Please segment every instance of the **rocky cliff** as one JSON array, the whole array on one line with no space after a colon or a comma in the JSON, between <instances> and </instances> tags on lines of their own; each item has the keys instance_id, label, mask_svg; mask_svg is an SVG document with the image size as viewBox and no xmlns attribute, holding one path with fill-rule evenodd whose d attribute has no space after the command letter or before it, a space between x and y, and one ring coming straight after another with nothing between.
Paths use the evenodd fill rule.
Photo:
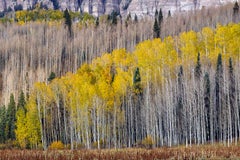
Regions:
<instances>
[{"instance_id":1,"label":"rocky cliff","mask_svg":"<svg viewBox=\"0 0 240 160\"><path fill-rule=\"evenodd\" d=\"M58 8L63 10L67 8L73 11L87 12L95 16L99 16L103 14L110 14L114 10L120 13L124 16L130 13L133 15L141 16L140 17L148 15L153 16L156 9L162 8L163 12L167 12L170 10L171 12L178 11L184 11L196 9L200 9L203 7L213 6L217 6L236 1L237 0L0 0L0 11L9 10L13 10L20 6L24 10L32 8L35 4L39 3L43 5L48 8Z\"/></svg>"}]
</instances>

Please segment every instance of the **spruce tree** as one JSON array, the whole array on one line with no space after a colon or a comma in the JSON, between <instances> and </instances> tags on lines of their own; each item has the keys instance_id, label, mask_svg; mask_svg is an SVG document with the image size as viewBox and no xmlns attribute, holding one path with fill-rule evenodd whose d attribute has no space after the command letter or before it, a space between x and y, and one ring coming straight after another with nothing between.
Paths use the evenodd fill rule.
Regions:
<instances>
[{"instance_id":1,"label":"spruce tree","mask_svg":"<svg viewBox=\"0 0 240 160\"><path fill-rule=\"evenodd\" d=\"M238 2L236 1L233 8L233 22L235 22L236 23L238 19L239 7Z\"/></svg>"},{"instance_id":2,"label":"spruce tree","mask_svg":"<svg viewBox=\"0 0 240 160\"><path fill-rule=\"evenodd\" d=\"M179 132L180 141L183 139L181 139L183 135L183 113L184 97L184 93L183 76L183 69L182 64L179 69L178 75L177 78L177 98L176 111L177 127L176 125L177 129L178 134Z\"/></svg>"},{"instance_id":3,"label":"spruce tree","mask_svg":"<svg viewBox=\"0 0 240 160\"><path fill-rule=\"evenodd\" d=\"M155 19L157 19L159 14L156 8L155 13Z\"/></svg>"},{"instance_id":4,"label":"spruce tree","mask_svg":"<svg viewBox=\"0 0 240 160\"><path fill-rule=\"evenodd\" d=\"M153 29L153 38L159 38L160 36L160 30L157 19L155 18Z\"/></svg>"},{"instance_id":5,"label":"spruce tree","mask_svg":"<svg viewBox=\"0 0 240 160\"><path fill-rule=\"evenodd\" d=\"M26 109L25 105L26 105L25 97L23 91L21 91L18 101L17 108L17 110L22 109L25 111L26 114Z\"/></svg>"},{"instance_id":6,"label":"spruce tree","mask_svg":"<svg viewBox=\"0 0 240 160\"><path fill-rule=\"evenodd\" d=\"M217 63L217 67L215 77L215 93L216 115L215 120L216 124L215 137L216 140L220 140L221 132L221 126L222 110L222 99L223 93L222 89L223 81L223 74L222 57L220 53L218 56Z\"/></svg>"},{"instance_id":7,"label":"spruce tree","mask_svg":"<svg viewBox=\"0 0 240 160\"><path fill-rule=\"evenodd\" d=\"M142 112L142 96L143 90L141 84L141 77L140 72L138 67L137 67L134 74L133 81L134 93L133 100L134 104L133 113L133 129L132 131L134 136L134 140L135 142L140 141L142 140L143 134L142 125L143 127L142 120L142 116L141 118Z\"/></svg>"},{"instance_id":8,"label":"spruce tree","mask_svg":"<svg viewBox=\"0 0 240 160\"><path fill-rule=\"evenodd\" d=\"M56 76L54 72L51 72L48 78L49 83L50 82L54 79L56 78Z\"/></svg>"},{"instance_id":9,"label":"spruce tree","mask_svg":"<svg viewBox=\"0 0 240 160\"><path fill-rule=\"evenodd\" d=\"M134 18L134 22L137 23L138 22L138 18L136 14L135 14Z\"/></svg>"},{"instance_id":10,"label":"spruce tree","mask_svg":"<svg viewBox=\"0 0 240 160\"><path fill-rule=\"evenodd\" d=\"M109 15L108 16L108 20L111 24L116 25L117 23L117 19L118 13L115 11L111 11L113 12Z\"/></svg>"},{"instance_id":11,"label":"spruce tree","mask_svg":"<svg viewBox=\"0 0 240 160\"><path fill-rule=\"evenodd\" d=\"M137 94L141 94L142 93L141 80L140 72L138 67L137 67L134 74L133 81L134 92Z\"/></svg>"},{"instance_id":12,"label":"spruce tree","mask_svg":"<svg viewBox=\"0 0 240 160\"><path fill-rule=\"evenodd\" d=\"M159 12L158 19L159 26L161 29L161 27L163 20L163 16L161 8Z\"/></svg>"},{"instance_id":13,"label":"spruce tree","mask_svg":"<svg viewBox=\"0 0 240 160\"><path fill-rule=\"evenodd\" d=\"M236 113L238 112L235 107L236 95L236 87L235 76L233 67L232 60L233 59L229 58L229 99L231 114L231 119L233 130L234 131L236 130L236 125L234 125L237 120ZM236 134L236 132L234 132L232 133ZM236 136L238 135L233 135Z\"/></svg>"},{"instance_id":14,"label":"spruce tree","mask_svg":"<svg viewBox=\"0 0 240 160\"><path fill-rule=\"evenodd\" d=\"M200 79L202 73L201 66L200 57L200 53L198 53L197 59L197 63L195 67L195 77L196 79Z\"/></svg>"},{"instance_id":15,"label":"spruce tree","mask_svg":"<svg viewBox=\"0 0 240 160\"><path fill-rule=\"evenodd\" d=\"M163 16L161 8L158 15L158 19L159 33L159 38L161 35L162 26L163 20Z\"/></svg>"},{"instance_id":16,"label":"spruce tree","mask_svg":"<svg viewBox=\"0 0 240 160\"><path fill-rule=\"evenodd\" d=\"M239 6L237 1L236 1L233 8L233 13L234 15L238 14L239 10Z\"/></svg>"},{"instance_id":17,"label":"spruce tree","mask_svg":"<svg viewBox=\"0 0 240 160\"><path fill-rule=\"evenodd\" d=\"M168 13L168 17L171 17L171 11L169 9Z\"/></svg>"},{"instance_id":18,"label":"spruce tree","mask_svg":"<svg viewBox=\"0 0 240 160\"><path fill-rule=\"evenodd\" d=\"M15 138L15 130L16 114L16 107L14 98L13 94L11 94L10 99L10 101L8 105L6 117L6 129L5 127L6 138L10 140L14 140Z\"/></svg>"},{"instance_id":19,"label":"spruce tree","mask_svg":"<svg viewBox=\"0 0 240 160\"><path fill-rule=\"evenodd\" d=\"M99 25L99 17L97 17L95 23L95 27L98 27Z\"/></svg>"},{"instance_id":20,"label":"spruce tree","mask_svg":"<svg viewBox=\"0 0 240 160\"><path fill-rule=\"evenodd\" d=\"M72 37L72 19L70 14L67 8L64 12L65 25L67 26L69 32L69 36Z\"/></svg>"},{"instance_id":21,"label":"spruce tree","mask_svg":"<svg viewBox=\"0 0 240 160\"><path fill-rule=\"evenodd\" d=\"M210 97L211 99L210 94L210 92L211 90L209 74L207 73L205 73L204 78L204 106L206 111L205 114L206 112L205 118L206 116L205 121L206 135L206 139L208 142L211 138L211 133L210 118Z\"/></svg>"},{"instance_id":22,"label":"spruce tree","mask_svg":"<svg viewBox=\"0 0 240 160\"><path fill-rule=\"evenodd\" d=\"M6 136L5 135L6 121L6 111L5 106L1 107L0 108L0 143L5 143Z\"/></svg>"}]
</instances>

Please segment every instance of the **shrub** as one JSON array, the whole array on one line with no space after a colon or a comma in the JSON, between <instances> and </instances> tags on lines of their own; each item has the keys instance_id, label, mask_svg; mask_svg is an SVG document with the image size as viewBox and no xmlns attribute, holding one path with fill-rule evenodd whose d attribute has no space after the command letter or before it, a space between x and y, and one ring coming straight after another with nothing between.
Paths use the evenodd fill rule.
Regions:
<instances>
[{"instance_id":1,"label":"shrub","mask_svg":"<svg viewBox=\"0 0 240 160\"><path fill-rule=\"evenodd\" d=\"M64 144L60 141L54 141L54 143L53 141L49 147L49 149L54 150L59 150L64 149Z\"/></svg>"},{"instance_id":2,"label":"shrub","mask_svg":"<svg viewBox=\"0 0 240 160\"><path fill-rule=\"evenodd\" d=\"M154 142L151 136L148 135L145 139L142 140L142 145L146 148L152 148L154 144Z\"/></svg>"},{"instance_id":3,"label":"shrub","mask_svg":"<svg viewBox=\"0 0 240 160\"><path fill-rule=\"evenodd\" d=\"M100 148L104 148L105 147L105 143L103 139L100 139L99 143L100 147ZM97 141L92 144L93 148L98 148L98 142Z\"/></svg>"}]
</instances>

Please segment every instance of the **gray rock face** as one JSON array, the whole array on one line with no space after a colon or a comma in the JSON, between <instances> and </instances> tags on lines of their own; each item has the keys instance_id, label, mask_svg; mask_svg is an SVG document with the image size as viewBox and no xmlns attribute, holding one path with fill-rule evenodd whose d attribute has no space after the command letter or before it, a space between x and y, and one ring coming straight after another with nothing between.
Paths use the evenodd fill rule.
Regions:
<instances>
[{"instance_id":1,"label":"gray rock face","mask_svg":"<svg viewBox=\"0 0 240 160\"><path fill-rule=\"evenodd\" d=\"M0 11L8 10L10 8L14 10L14 6L21 5L24 10L28 9L32 7L37 3L41 3L49 8L53 8L53 1L57 1L61 10L63 10L67 8L73 11L77 11L86 12L91 14L95 16L99 16L105 14L110 14L113 10L119 12L123 16L125 16L130 13L130 14L135 15L135 13L138 17L149 16L153 16L156 10L162 8L163 12L166 13L170 10L172 13L176 11L186 11L195 9L201 9L204 5L205 7L212 6L217 6L225 4L229 2L234 2L237 0L0 0Z\"/></svg>"}]
</instances>

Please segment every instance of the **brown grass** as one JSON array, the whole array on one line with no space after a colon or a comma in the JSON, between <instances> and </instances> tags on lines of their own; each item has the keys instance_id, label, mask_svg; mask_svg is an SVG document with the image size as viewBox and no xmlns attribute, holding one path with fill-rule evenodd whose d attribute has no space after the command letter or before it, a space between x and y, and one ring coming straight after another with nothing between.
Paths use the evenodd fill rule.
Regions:
<instances>
[{"instance_id":1,"label":"brown grass","mask_svg":"<svg viewBox=\"0 0 240 160\"><path fill-rule=\"evenodd\" d=\"M72 151L68 150L51 150L47 151L35 150L0 150L0 160L44 160L48 159L55 160L122 160L120 159L127 160L147 160L170 159L228 159L240 159L240 146L232 146L228 147L221 145L202 145L204 146L182 147L173 147L171 148L165 147L153 149L141 149L137 148L121 149L88 150L76 150Z\"/></svg>"}]
</instances>

